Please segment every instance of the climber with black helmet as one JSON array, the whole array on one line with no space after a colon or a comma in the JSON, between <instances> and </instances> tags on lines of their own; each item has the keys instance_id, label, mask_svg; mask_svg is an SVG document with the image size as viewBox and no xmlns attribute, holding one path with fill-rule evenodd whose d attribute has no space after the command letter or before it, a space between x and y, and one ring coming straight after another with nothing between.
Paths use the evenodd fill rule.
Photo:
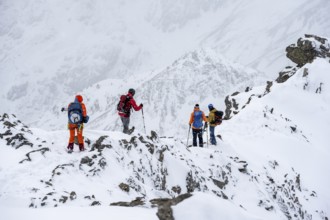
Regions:
<instances>
[{"instance_id":1,"label":"climber with black helmet","mask_svg":"<svg viewBox=\"0 0 330 220\"><path fill-rule=\"evenodd\" d=\"M117 106L117 110L123 124L123 133L130 134L134 131L135 127L134 126L130 129L129 130L130 117L132 106L134 110L137 111L141 110L143 108L143 104L140 104L138 107L133 97L135 94L135 90L131 88L131 89L128 90L128 94L126 95L122 95L120 98L120 100Z\"/></svg>"}]
</instances>

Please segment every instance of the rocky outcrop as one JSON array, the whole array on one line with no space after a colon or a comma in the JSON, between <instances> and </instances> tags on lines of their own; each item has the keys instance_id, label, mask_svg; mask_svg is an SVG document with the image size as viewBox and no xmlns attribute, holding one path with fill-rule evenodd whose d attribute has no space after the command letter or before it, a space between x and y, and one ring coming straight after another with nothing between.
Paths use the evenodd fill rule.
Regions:
<instances>
[{"instance_id":1,"label":"rocky outcrop","mask_svg":"<svg viewBox=\"0 0 330 220\"><path fill-rule=\"evenodd\" d=\"M159 219L160 220L174 220L173 211L171 207L172 206L174 206L186 199L187 199L193 195L189 193L185 193L187 194L183 194L175 198L171 199L163 198L150 200L150 203L154 205L154 206L158 206L158 210L157 215Z\"/></svg>"},{"instance_id":2,"label":"rocky outcrop","mask_svg":"<svg viewBox=\"0 0 330 220\"><path fill-rule=\"evenodd\" d=\"M330 59L330 44L328 39L316 36L317 35L310 35L306 34L304 38L299 38L297 44L292 44L286 48L287 56L292 61L297 64L297 67L288 66L280 72L278 78L274 81L267 81L263 92L253 93L253 88L246 87L245 93L249 94L248 96L244 95L244 97L249 97L242 100L239 92L236 92L231 95L228 95L225 99L225 106L226 106L224 119L227 120L231 118L238 113L248 105L250 104L251 100L257 98L261 98L271 92L272 86L276 83L284 83L296 73L305 64L313 62L314 59L319 58ZM309 73L308 68L304 68L303 77L307 77ZM322 83L319 88L316 92L322 92ZM240 99L240 102L236 101Z\"/></svg>"},{"instance_id":3,"label":"rocky outcrop","mask_svg":"<svg viewBox=\"0 0 330 220\"><path fill-rule=\"evenodd\" d=\"M304 65L308 63L311 63L314 59L318 57L325 58L330 58L330 46L328 40L325 38L319 37L314 35L310 35L306 34L304 38L299 38L297 42L297 44L293 44L289 46L286 48L287 56L290 60L297 64L298 67L302 67Z\"/></svg>"},{"instance_id":4,"label":"rocky outcrop","mask_svg":"<svg viewBox=\"0 0 330 220\"><path fill-rule=\"evenodd\" d=\"M283 70L280 72L278 77L275 81L278 83L282 83L286 82L289 78L295 74L298 69L299 68L289 66L287 67Z\"/></svg>"}]
</instances>

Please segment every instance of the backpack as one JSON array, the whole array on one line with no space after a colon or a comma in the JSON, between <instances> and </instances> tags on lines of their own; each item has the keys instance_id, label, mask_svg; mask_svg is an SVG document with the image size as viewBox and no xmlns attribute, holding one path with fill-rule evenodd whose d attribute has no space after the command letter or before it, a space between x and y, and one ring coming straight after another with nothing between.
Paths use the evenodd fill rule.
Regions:
<instances>
[{"instance_id":1,"label":"backpack","mask_svg":"<svg viewBox=\"0 0 330 220\"><path fill-rule=\"evenodd\" d=\"M70 124L81 124L83 121L82 109L81 104L77 102L73 102L72 104L71 102L68 108L68 119Z\"/></svg>"},{"instance_id":2,"label":"backpack","mask_svg":"<svg viewBox=\"0 0 330 220\"><path fill-rule=\"evenodd\" d=\"M117 111L127 114L130 114L131 105L129 104L130 98L129 96L125 95L121 95L119 103L117 105Z\"/></svg>"},{"instance_id":3,"label":"backpack","mask_svg":"<svg viewBox=\"0 0 330 220\"><path fill-rule=\"evenodd\" d=\"M215 119L214 120L214 124L219 125L222 123L223 112L221 111L217 111L215 112L214 113Z\"/></svg>"},{"instance_id":4,"label":"backpack","mask_svg":"<svg viewBox=\"0 0 330 220\"><path fill-rule=\"evenodd\" d=\"M202 111L195 111L194 114L194 121L192 125L194 125L192 126L198 129L201 129L203 126L203 120L202 115L203 115Z\"/></svg>"}]
</instances>

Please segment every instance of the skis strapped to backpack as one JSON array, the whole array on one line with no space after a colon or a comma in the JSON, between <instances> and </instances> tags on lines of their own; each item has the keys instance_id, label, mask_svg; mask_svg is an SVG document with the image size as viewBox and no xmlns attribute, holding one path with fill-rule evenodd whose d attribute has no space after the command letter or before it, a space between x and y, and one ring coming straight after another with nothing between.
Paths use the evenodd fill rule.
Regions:
<instances>
[{"instance_id":1,"label":"skis strapped to backpack","mask_svg":"<svg viewBox=\"0 0 330 220\"><path fill-rule=\"evenodd\" d=\"M117 105L117 111L127 114L131 113L130 112L130 107L132 107L128 104L130 100L130 97L126 95L122 95L120 98L120 100L118 104Z\"/></svg>"}]
</instances>

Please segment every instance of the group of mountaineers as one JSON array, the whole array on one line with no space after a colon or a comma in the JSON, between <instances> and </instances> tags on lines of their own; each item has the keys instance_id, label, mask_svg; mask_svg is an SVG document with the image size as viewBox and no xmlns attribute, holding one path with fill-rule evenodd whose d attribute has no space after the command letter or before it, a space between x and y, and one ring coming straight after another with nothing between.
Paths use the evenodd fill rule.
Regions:
<instances>
[{"instance_id":1,"label":"group of mountaineers","mask_svg":"<svg viewBox=\"0 0 330 220\"><path fill-rule=\"evenodd\" d=\"M208 104L209 115L205 116L204 112L200 110L199 105L200 104L196 104L193 111L190 116L189 125L187 145L188 145L190 130L192 130L193 140L193 145L191 146L197 147L197 136L199 140L199 147L203 147L203 133L209 126L210 136L210 142L212 146L217 144L214 132L217 125L221 124L223 112L218 110L214 108L212 104ZM89 122L89 117L87 114L86 107L83 101L83 97L80 95L76 95L75 100L69 104L67 108L62 108L61 111L68 111L68 128L70 132L69 142L67 148L70 154L73 150L75 139L75 135L77 132L77 136L80 152L85 150L84 144L83 131L84 126L83 124ZM143 104L137 105L133 97L135 94L135 90L131 88L126 95L122 95L117 105L117 110L123 125L123 133L127 134L131 134L134 130L135 127L129 128L130 116L132 108L136 111L142 110L143 114ZM205 122L203 125L203 121Z\"/></svg>"}]
</instances>

